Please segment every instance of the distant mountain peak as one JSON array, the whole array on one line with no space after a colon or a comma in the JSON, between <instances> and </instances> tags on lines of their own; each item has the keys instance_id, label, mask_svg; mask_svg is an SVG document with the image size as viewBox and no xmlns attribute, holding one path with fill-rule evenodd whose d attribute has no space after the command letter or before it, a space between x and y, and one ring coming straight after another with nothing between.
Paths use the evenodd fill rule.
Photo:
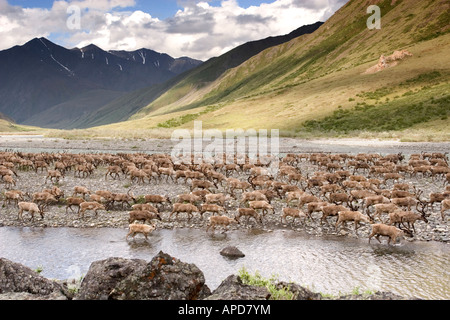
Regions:
<instances>
[{"instance_id":1,"label":"distant mountain peak","mask_svg":"<svg viewBox=\"0 0 450 320\"><path fill-rule=\"evenodd\" d=\"M169 56L149 49L140 49L131 53L123 52L106 51L94 44L90 44L81 48L73 48L69 49L54 43L44 37L36 37L24 44L0 51L0 112L19 123L30 123L41 127L62 128L70 128L82 126L84 122L92 120L90 115L112 100L130 92L158 85L201 63L185 63Z\"/></svg>"},{"instance_id":2,"label":"distant mountain peak","mask_svg":"<svg viewBox=\"0 0 450 320\"><path fill-rule=\"evenodd\" d=\"M91 50L100 51L105 51L96 45L94 44L90 44L86 46L81 48L80 50L87 51L93 51Z\"/></svg>"},{"instance_id":3,"label":"distant mountain peak","mask_svg":"<svg viewBox=\"0 0 450 320\"><path fill-rule=\"evenodd\" d=\"M54 45L52 42L47 39L43 37L37 38L39 37L36 37L29 41L24 44L23 47L40 46L44 45L46 46L50 45Z\"/></svg>"}]
</instances>

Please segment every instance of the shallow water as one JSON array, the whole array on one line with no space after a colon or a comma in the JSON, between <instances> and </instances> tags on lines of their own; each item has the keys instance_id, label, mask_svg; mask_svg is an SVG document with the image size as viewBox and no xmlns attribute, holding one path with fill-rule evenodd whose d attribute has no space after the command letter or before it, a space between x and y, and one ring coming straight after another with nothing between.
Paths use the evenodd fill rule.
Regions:
<instances>
[{"instance_id":1,"label":"shallow water","mask_svg":"<svg viewBox=\"0 0 450 320\"><path fill-rule=\"evenodd\" d=\"M319 238L307 236L295 231L279 230L267 233L254 231L235 231L222 234L218 231L213 235L201 229L158 230L151 235L148 242L138 235L135 240L125 241L126 229L93 229L49 228L41 229L1 227L0 232L0 256L34 269L43 268L42 275L48 278L62 279L77 278L85 274L93 261L114 257L137 258L149 261L161 250L185 262L196 264L204 273L207 285L213 290L229 275L235 274L243 267L252 272L257 271L266 278L276 274L279 280L291 281L307 287L314 291L331 294L348 293L359 287L359 292L380 290L393 292L400 295L425 299L450 299L450 251L448 245L442 243L408 242L393 246L388 246L385 239L381 245L375 239L369 246L367 239ZM220 255L220 250L229 245L235 245L247 256L236 260L231 260Z\"/></svg>"}]
</instances>

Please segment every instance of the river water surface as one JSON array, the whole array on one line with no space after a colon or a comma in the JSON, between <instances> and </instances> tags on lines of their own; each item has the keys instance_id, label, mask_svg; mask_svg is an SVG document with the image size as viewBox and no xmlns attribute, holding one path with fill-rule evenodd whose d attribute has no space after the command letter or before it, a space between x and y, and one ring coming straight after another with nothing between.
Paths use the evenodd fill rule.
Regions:
<instances>
[{"instance_id":1,"label":"river water surface","mask_svg":"<svg viewBox=\"0 0 450 320\"><path fill-rule=\"evenodd\" d=\"M244 231L231 231L222 235L218 230L214 235L201 229L156 230L147 241L138 235L135 240L125 241L126 229L19 228L1 227L0 232L0 256L25 265L33 269L42 268L42 275L48 278L61 279L76 278L86 274L90 265L94 261L112 257L137 258L149 261L161 250L185 262L196 264L205 273L206 283L213 291L228 275L235 274L243 267L252 272L258 272L265 277L277 276L279 280L292 281L316 292L332 294L349 293L358 288L360 293L369 290L389 291L403 296L427 299L450 299L450 251L448 245L435 242L403 242L394 246L387 246L385 238L380 245L375 239L368 245L367 238L353 239L332 237L328 238L315 238L294 231L278 230L272 232ZM236 245L247 256L236 260L231 260L220 255L220 250L229 245Z\"/></svg>"}]
</instances>

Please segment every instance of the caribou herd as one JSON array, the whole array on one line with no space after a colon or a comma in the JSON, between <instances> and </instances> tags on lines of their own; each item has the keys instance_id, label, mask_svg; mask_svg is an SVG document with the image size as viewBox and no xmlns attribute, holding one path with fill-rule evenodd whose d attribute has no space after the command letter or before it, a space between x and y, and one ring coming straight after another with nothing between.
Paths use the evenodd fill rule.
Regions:
<instances>
[{"instance_id":1,"label":"caribou herd","mask_svg":"<svg viewBox=\"0 0 450 320\"><path fill-rule=\"evenodd\" d=\"M286 226L305 226L313 221L332 225L337 231L349 222L353 223L355 232L361 224L371 225L370 238L384 236L393 242L404 236L412 236L416 232L415 222L427 223L431 215L446 223L446 215L450 209L450 170L447 153L419 153L406 156L400 153L383 155L376 153L342 154L322 153L294 153L276 157L267 156L251 159L246 155L235 155L231 162L229 155L218 155L213 159L201 159L201 155L194 155L182 161L176 161L168 154L125 153L111 154L27 153L23 152L3 151L0 155L0 177L3 201L3 208L17 207L18 221L24 221L24 213L28 213L33 222L37 214L42 219L46 219L45 213L57 206L64 206L66 214L78 213L75 219L85 219L89 211L95 218L99 211L122 211L127 215L130 231L127 236L142 233L146 236L156 228L158 221L205 219L208 223L206 230L238 224L255 227L262 226L269 221L279 221ZM31 194L16 188L17 181L29 172L33 172L41 177L46 187ZM104 188L100 190L90 190L83 185L89 179L100 179L104 182L125 181L129 186L127 192L119 193ZM189 191L169 198L163 190L179 184L187 186ZM140 187L147 185L161 185L161 194L136 194ZM425 193L418 185L424 179L433 185L433 191ZM69 178L76 179L78 185L68 190L64 188L64 181Z\"/></svg>"}]
</instances>

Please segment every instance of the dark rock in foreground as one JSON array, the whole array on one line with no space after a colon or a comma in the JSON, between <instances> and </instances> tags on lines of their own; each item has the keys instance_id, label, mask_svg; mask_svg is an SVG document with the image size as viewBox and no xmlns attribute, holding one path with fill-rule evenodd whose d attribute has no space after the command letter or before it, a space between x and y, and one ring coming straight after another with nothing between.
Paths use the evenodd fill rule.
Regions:
<instances>
[{"instance_id":1,"label":"dark rock in foreground","mask_svg":"<svg viewBox=\"0 0 450 320\"><path fill-rule=\"evenodd\" d=\"M56 282L49 280L41 276L36 272L29 268L0 257L0 300L6 299L7 300L66 300L67 296L64 288Z\"/></svg>"},{"instance_id":2,"label":"dark rock in foreground","mask_svg":"<svg viewBox=\"0 0 450 320\"><path fill-rule=\"evenodd\" d=\"M105 300L109 299L111 293L121 281L125 279L133 273L140 273L146 267L147 263L145 260L116 258L115 257L104 260L96 261L92 263L82 283L78 295L74 298L77 300Z\"/></svg>"},{"instance_id":3,"label":"dark rock in foreground","mask_svg":"<svg viewBox=\"0 0 450 320\"><path fill-rule=\"evenodd\" d=\"M286 289L292 293L293 293L293 300L320 300L323 298L322 297L319 293L315 293L306 288L296 284L294 283L280 282L276 285L277 289Z\"/></svg>"},{"instance_id":4,"label":"dark rock in foreground","mask_svg":"<svg viewBox=\"0 0 450 320\"><path fill-rule=\"evenodd\" d=\"M101 261L94 262L91 266L85 278L82 283L79 294L74 298L80 300L104 299L121 300L193 300L202 299L210 294L210 289L206 286L204 276L202 271L193 264L188 264L180 261L167 254L160 252L148 263L142 260L130 260L118 258L113 258Z\"/></svg>"},{"instance_id":5,"label":"dark rock in foreground","mask_svg":"<svg viewBox=\"0 0 450 320\"><path fill-rule=\"evenodd\" d=\"M231 275L226 278L212 294L204 300L268 300L271 296L268 290L264 287L253 286L249 285L243 284L239 276Z\"/></svg>"},{"instance_id":6,"label":"dark rock in foreground","mask_svg":"<svg viewBox=\"0 0 450 320\"><path fill-rule=\"evenodd\" d=\"M0 300L145 300L271 300L271 294L266 287L248 285L243 283L240 277L236 275L230 275L212 293L205 283L204 273L193 264L185 263L163 252L159 252L150 262L138 259L111 258L92 263L77 292L68 289L67 285L44 278L28 267L0 258ZM334 297L324 297L294 283L280 282L276 284L276 289L282 289L287 290L293 294L292 300L404 300L408 299L389 292L377 292L373 294L353 295Z\"/></svg>"}]
</instances>

